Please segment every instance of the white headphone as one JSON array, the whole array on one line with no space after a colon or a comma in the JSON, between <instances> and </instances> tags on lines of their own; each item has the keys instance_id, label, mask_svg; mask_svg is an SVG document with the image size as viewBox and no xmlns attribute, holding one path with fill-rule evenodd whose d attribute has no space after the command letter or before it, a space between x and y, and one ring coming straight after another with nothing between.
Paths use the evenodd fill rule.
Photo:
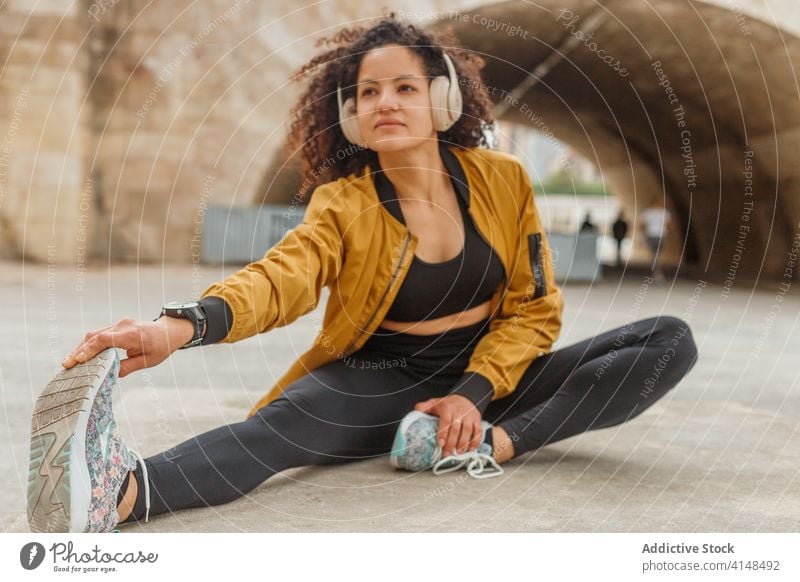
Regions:
<instances>
[{"instance_id":1,"label":"white headphone","mask_svg":"<svg viewBox=\"0 0 800 582\"><path fill-rule=\"evenodd\" d=\"M437 131L446 131L460 118L463 105L462 94L458 85L458 78L452 61L447 54L442 53L449 72L449 77L443 76L437 76L430 83L430 93L434 126ZM342 97L341 86L337 84L337 97L339 113L339 122L343 133L349 142L363 145L365 141L359 129L356 114L356 106L355 97L348 98L342 105Z\"/></svg>"}]
</instances>

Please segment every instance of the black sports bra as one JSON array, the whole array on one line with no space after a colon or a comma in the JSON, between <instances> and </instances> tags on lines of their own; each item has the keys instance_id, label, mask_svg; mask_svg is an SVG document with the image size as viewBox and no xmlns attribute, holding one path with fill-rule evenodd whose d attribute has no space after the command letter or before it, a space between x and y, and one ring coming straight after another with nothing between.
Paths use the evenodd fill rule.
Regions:
<instances>
[{"instance_id":1,"label":"black sports bra","mask_svg":"<svg viewBox=\"0 0 800 582\"><path fill-rule=\"evenodd\" d=\"M498 256L477 230L467 210L470 196L465 174L455 156L440 143L440 151L456 192L465 230L464 246L457 256L441 263L429 263L414 256L410 268L396 297L385 317L390 321L409 322L428 320L463 311L490 299L505 275L503 266ZM382 203L401 223L406 224L393 185L380 170L375 175L376 188Z\"/></svg>"}]
</instances>

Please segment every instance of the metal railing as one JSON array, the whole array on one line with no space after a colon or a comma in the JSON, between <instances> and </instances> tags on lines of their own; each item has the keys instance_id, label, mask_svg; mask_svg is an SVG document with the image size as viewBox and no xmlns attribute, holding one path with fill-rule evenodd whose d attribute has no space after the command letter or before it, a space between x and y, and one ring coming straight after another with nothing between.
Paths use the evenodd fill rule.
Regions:
<instances>
[{"instance_id":1,"label":"metal railing","mask_svg":"<svg viewBox=\"0 0 800 582\"><path fill-rule=\"evenodd\" d=\"M217 264L222 263L245 264L261 259L267 250L279 242L289 229L293 228L303 221L303 213L295 206L270 204L257 207L208 207L204 220L201 247L201 260L205 263ZM595 233L567 234L548 233L547 237L552 251L555 277L559 282L574 281L590 281L602 276L602 269L597 249L599 236Z\"/></svg>"},{"instance_id":2,"label":"metal railing","mask_svg":"<svg viewBox=\"0 0 800 582\"><path fill-rule=\"evenodd\" d=\"M257 207L209 207L205 215L201 243L201 262L215 264L224 263L239 263L246 264L262 258L268 249L281 240L288 230L300 224L303 219L303 210L295 206L270 204Z\"/></svg>"}]
</instances>

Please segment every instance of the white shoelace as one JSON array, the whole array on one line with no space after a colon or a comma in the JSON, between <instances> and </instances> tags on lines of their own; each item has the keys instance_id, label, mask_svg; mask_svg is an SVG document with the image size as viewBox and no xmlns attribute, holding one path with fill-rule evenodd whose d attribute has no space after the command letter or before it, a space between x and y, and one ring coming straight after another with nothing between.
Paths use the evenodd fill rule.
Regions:
<instances>
[{"instance_id":1,"label":"white shoelace","mask_svg":"<svg viewBox=\"0 0 800 582\"><path fill-rule=\"evenodd\" d=\"M454 471L462 468L466 463L466 470L467 474L474 478L482 479L496 477L501 475L505 472L490 454L480 453L476 450L449 456L435 462L433 469L433 474L438 475ZM457 462L453 466L441 468L447 462ZM490 467L489 471L485 470Z\"/></svg>"},{"instance_id":2,"label":"white shoelace","mask_svg":"<svg viewBox=\"0 0 800 582\"><path fill-rule=\"evenodd\" d=\"M150 495L148 474L145 462L141 455L137 452L130 449L127 449L131 452L138 458L140 466L142 467L144 484L146 513L145 516L145 523L149 522L150 499Z\"/></svg>"}]
</instances>

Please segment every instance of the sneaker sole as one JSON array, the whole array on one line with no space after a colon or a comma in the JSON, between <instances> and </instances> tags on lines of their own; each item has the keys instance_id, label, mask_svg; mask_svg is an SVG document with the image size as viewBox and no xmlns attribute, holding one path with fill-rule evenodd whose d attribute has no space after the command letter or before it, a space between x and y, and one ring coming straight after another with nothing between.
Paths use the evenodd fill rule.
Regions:
<instances>
[{"instance_id":1,"label":"sneaker sole","mask_svg":"<svg viewBox=\"0 0 800 582\"><path fill-rule=\"evenodd\" d=\"M99 389L111 369L117 355L115 348L109 348L82 364L60 371L41 392L35 404L32 419L28 493L28 520L31 531L45 533L82 532L86 530L91 493L90 478L86 461L85 438L90 411Z\"/></svg>"}]
</instances>

